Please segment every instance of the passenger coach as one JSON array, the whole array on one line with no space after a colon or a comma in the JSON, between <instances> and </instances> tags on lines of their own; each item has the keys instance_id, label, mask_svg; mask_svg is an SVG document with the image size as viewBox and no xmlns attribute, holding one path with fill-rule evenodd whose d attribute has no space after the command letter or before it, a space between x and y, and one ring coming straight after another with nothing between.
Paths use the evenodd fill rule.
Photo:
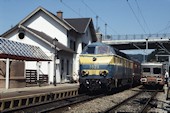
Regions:
<instances>
[{"instance_id":1,"label":"passenger coach","mask_svg":"<svg viewBox=\"0 0 170 113\"><path fill-rule=\"evenodd\" d=\"M164 74L163 70L164 72L164 67L162 63L158 63L157 62L153 63L142 63L142 75L140 80L142 85L143 84L146 88L146 86L156 86L154 87L159 86L162 88L165 82L164 79Z\"/></svg>"}]
</instances>

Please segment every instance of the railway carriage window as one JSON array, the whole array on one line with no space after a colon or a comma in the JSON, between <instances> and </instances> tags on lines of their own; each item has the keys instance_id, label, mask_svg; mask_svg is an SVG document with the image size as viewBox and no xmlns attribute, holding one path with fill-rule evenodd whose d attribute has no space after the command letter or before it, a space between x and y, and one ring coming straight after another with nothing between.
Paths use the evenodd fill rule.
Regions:
<instances>
[{"instance_id":1,"label":"railway carriage window","mask_svg":"<svg viewBox=\"0 0 170 113\"><path fill-rule=\"evenodd\" d=\"M161 68L153 68L153 73L156 74L161 74Z\"/></svg>"},{"instance_id":2,"label":"railway carriage window","mask_svg":"<svg viewBox=\"0 0 170 113\"><path fill-rule=\"evenodd\" d=\"M117 60L115 56L114 57L114 61L116 65L117 61L115 60Z\"/></svg>"},{"instance_id":3,"label":"railway carriage window","mask_svg":"<svg viewBox=\"0 0 170 113\"><path fill-rule=\"evenodd\" d=\"M117 64L117 60L118 60L116 56L115 58L115 64Z\"/></svg>"},{"instance_id":4,"label":"railway carriage window","mask_svg":"<svg viewBox=\"0 0 170 113\"><path fill-rule=\"evenodd\" d=\"M123 67L125 63L124 59L123 58L122 61Z\"/></svg>"},{"instance_id":5,"label":"railway carriage window","mask_svg":"<svg viewBox=\"0 0 170 113\"><path fill-rule=\"evenodd\" d=\"M130 67L130 62L128 62L127 66Z\"/></svg>"},{"instance_id":6,"label":"railway carriage window","mask_svg":"<svg viewBox=\"0 0 170 113\"><path fill-rule=\"evenodd\" d=\"M150 72L150 68L143 68L143 72Z\"/></svg>"},{"instance_id":7,"label":"railway carriage window","mask_svg":"<svg viewBox=\"0 0 170 113\"><path fill-rule=\"evenodd\" d=\"M128 63L130 62L126 61L126 67L128 67Z\"/></svg>"},{"instance_id":8,"label":"railway carriage window","mask_svg":"<svg viewBox=\"0 0 170 113\"><path fill-rule=\"evenodd\" d=\"M118 56L118 64L120 64L120 58Z\"/></svg>"},{"instance_id":9,"label":"railway carriage window","mask_svg":"<svg viewBox=\"0 0 170 113\"><path fill-rule=\"evenodd\" d=\"M120 64L122 64L122 59L120 57Z\"/></svg>"},{"instance_id":10,"label":"railway carriage window","mask_svg":"<svg viewBox=\"0 0 170 113\"><path fill-rule=\"evenodd\" d=\"M131 61L130 66L132 70L133 68L133 63Z\"/></svg>"}]
</instances>

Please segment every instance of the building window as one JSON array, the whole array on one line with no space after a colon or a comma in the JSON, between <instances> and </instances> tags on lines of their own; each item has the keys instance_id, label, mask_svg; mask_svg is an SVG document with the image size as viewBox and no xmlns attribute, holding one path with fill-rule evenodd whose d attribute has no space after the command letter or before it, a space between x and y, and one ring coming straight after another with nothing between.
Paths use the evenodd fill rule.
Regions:
<instances>
[{"instance_id":1,"label":"building window","mask_svg":"<svg viewBox=\"0 0 170 113\"><path fill-rule=\"evenodd\" d=\"M61 62L61 78L62 80L62 76L64 72L64 59L62 59Z\"/></svg>"},{"instance_id":2,"label":"building window","mask_svg":"<svg viewBox=\"0 0 170 113\"><path fill-rule=\"evenodd\" d=\"M67 75L69 75L69 60L67 60Z\"/></svg>"},{"instance_id":3,"label":"building window","mask_svg":"<svg viewBox=\"0 0 170 113\"><path fill-rule=\"evenodd\" d=\"M76 50L76 42L72 40L70 40L70 48L74 50L75 52Z\"/></svg>"},{"instance_id":4,"label":"building window","mask_svg":"<svg viewBox=\"0 0 170 113\"><path fill-rule=\"evenodd\" d=\"M19 31L18 35L19 39L24 39L25 35L25 31L23 29L19 29L18 33Z\"/></svg>"}]
</instances>

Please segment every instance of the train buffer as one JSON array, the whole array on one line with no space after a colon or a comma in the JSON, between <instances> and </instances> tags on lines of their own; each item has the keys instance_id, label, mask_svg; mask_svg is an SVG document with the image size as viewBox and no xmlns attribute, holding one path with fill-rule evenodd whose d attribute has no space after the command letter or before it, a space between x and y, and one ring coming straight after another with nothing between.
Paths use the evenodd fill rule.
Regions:
<instances>
[{"instance_id":1,"label":"train buffer","mask_svg":"<svg viewBox=\"0 0 170 113\"><path fill-rule=\"evenodd\" d=\"M37 105L50 102L51 101L60 100L66 98L73 97L78 95L78 92L79 84L76 84L66 83L64 84L57 84L57 86L50 85L48 86L38 87L33 87L17 88L7 89L9 90L4 89L0 89L0 112L8 112L11 110L13 110L26 107Z\"/></svg>"}]
</instances>

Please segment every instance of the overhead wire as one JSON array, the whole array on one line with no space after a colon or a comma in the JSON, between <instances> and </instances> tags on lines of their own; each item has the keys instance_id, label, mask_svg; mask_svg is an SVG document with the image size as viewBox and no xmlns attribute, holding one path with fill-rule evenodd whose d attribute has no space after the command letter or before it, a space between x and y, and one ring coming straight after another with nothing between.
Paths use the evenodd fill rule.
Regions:
<instances>
[{"instance_id":1,"label":"overhead wire","mask_svg":"<svg viewBox=\"0 0 170 113\"><path fill-rule=\"evenodd\" d=\"M108 25L106 21L99 16L91 7L84 2L84 0L81 0L84 5L95 15L98 16L101 21L105 24L107 24L107 25L109 29L110 28L114 33L119 34L116 30L115 30L109 25Z\"/></svg>"},{"instance_id":2,"label":"overhead wire","mask_svg":"<svg viewBox=\"0 0 170 113\"><path fill-rule=\"evenodd\" d=\"M165 27L166 28L164 28L157 32L158 33L164 32L164 34L166 30L170 29L170 20Z\"/></svg>"},{"instance_id":3,"label":"overhead wire","mask_svg":"<svg viewBox=\"0 0 170 113\"><path fill-rule=\"evenodd\" d=\"M138 3L137 0L135 0L135 2L137 6L139 12L144 22L147 29L148 29L150 35L150 30L146 21L143 15Z\"/></svg>"},{"instance_id":4,"label":"overhead wire","mask_svg":"<svg viewBox=\"0 0 170 113\"><path fill-rule=\"evenodd\" d=\"M144 33L147 34L144 28L140 22L132 7L128 1L128 0L127 1L128 5L132 12L135 17L135 18L140 26Z\"/></svg>"},{"instance_id":5,"label":"overhead wire","mask_svg":"<svg viewBox=\"0 0 170 113\"><path fill-rule=\"evenodd\" d=\"M167 33L170 27L170 21L168 21L168 22L165 28L166 28L164 31L164 33Z\"/></svg>"},{"instance_id":6,"label":"overhead wire","mask_svg":"<svg viewBox=\"0 0 170 113\"><path fill-rule=\"evenodd\" d=\"M83 17L83 16L72 8L64 2L62 1L64 0L60 0L61 3L65 6L70 9L76 14L81 17Z\"/></svg>"}]
</instances>

